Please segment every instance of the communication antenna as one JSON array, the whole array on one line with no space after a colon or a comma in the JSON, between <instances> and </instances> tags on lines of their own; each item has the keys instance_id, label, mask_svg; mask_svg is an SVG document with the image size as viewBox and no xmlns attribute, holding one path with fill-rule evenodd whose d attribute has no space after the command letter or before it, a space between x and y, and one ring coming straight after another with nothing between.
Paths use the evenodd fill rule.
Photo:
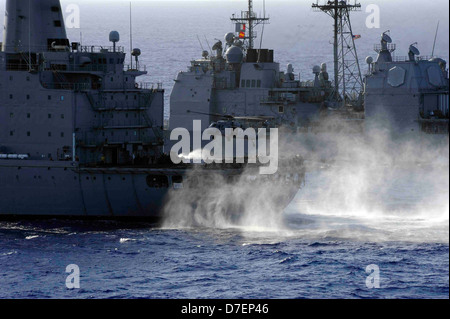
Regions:
<instances>
[{"instance_id":1,"label":"communication antenna","mask_svg":"<svg viewBox=\"0 0 450 319\"><path fill-rule=\"evenodd\" d=\"M260 40L260 50L258 56L258 63L260 60L260 58L262 46L264 31L265 24L262 25L262 30ZM266 14L265 5L265 0L263 0L263 15L265 18Z\"/></svg>"},{"instance_id":2,"label":"communication antenna","mask_svg":"<svg viewBox=\"0 0 450 319\"><path fill-rule=\"evenodd\" d=\"M358 103L362 94L363 82L357 53L355 43L355 38L353 34L350 16L350 12L357 11L361 11L361 4L354 1L353 5L348 1L344 1L340 0L328 1L319 4L319 0L311 6L315 12L325 12L334 19L334 40L333 44L334 52L334 101L342 101L343 105Z\"/></svg>"},{"instance_id":3,"label":"communication antenna","mask_svg":"<svg viewBox=\"0 0 450 319\"><path fill-rule=\"evenodd\" d=\"M245 35L244 40L248 40L248 49L254 49L254 40L257 36L254 30L257 25L264 24L269 24L269 18L264 16L259 18L253 10L253 0L248 0L248 11L242 11L240 17L236 17L234 14L230 20L237 25L241 24L245 24L248 30L248 34Z\"/></svg>"},{"instance_id":4,"label":"communication antenna","mask_svg":"<svg viewBox=\"0 0 450 319\"><path fill-rule=\"evenodd\" d=\"M205 51L202 44L198 35L197 34L197 38L199 43L202 50L203 51Z\"/></svg>"},{"instance_id":5,"label":"communication antenna","mask_svg":"<svg viewBox=\"0 0 450 319\"><path fill-rule=\"evenodd\" d=\"M207 35L204 35L206 42L210 50L210 55L212 55L212 50L208 40L206 36Z\"/></svg>"},{"instance_id":6,"label":"communication antenna","mask_svg":"<svg viewBox=\"0 0 450 319\"><path fill-rule=\"evenodd\" d=\"M432 57L434 57L434 54L436 42L439 28L440 21L438 21L435 35L433 46L432 53Z\"/></svg>"},{"instance_id":7,"label":"communication antenna","mask_svg":"<svg viewBox=\"0 0 450 319\"><path fill-rule=\"evenodd\" d=\"M29 0L29 11L28 16L29 14L28 23L28 28L29 26L28 39L29 43L28 48L29 46L28 54L28 58L29 72L33 71L32 70L31 59L31 0Z\"/></svg>"},{"instance_id":8,"label":"communication antenna","mask_svg":"<svg viewBox=\"0 0 450 319\"><path fill-rule=\"evenodd\" d=\"M132 3L130 0L130 68L133 69L133 57L131 53L133 50L132 30Z\"/></svg>"}]
</instances>

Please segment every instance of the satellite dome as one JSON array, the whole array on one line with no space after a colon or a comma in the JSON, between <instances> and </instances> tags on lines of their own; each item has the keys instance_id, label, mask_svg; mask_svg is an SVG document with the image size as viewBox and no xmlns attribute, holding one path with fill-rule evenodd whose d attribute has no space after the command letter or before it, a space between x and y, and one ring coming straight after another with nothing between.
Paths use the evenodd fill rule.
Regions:
<instances>
[{"instance_id":1,"label":"satellite dome","mask_svg":"<svg viewBox=\"0 0 450 319\"><path fill-rule=\"evenodd\" d=\"M321 70L320 66L317 65L313 67L313 72L314 74L322 72L321 71Z\"/></svg>"},{"instance_id":2,"label":"satellite dome","mask_svg":"<svg viewBox=\"0 0 450 319\"><path fill-rule=\"evenodd\" d=\"M132 50L132 56L140 56L141 54L141 50L138 48L136 48Z\"/></svg>"},{"instance_id":3,"label":"satellite dome","mask_svg":"<svg viewBox=\"0 0 450 319\"><path fill-rule=\"evenodd\" d=\"M244 55L242 49L236 46L231 46L226 52L225 56L228 63L233 64L235 64L242 63Z\"/></svg>"},{"instance_id":4,"label":"satellite dome","mask_svg":"<svg viewBox=\"0 0 450 319\"><path fill-rule=\"evenodd\" d=\"M224 39L227 44L232 45L234 41L235 37L234 33L230 32L226 34Z\"/></svg>"},{"instance_id":5,"label":"satellite dome","mask_svg":"<svg viewBox=\"0 0 450 319\"><path fill-rule=\"evenodd\" d=\"M365 58L365 60L367 64L372 64L373 62L373 57L369 56Z\"/></svg>"},{"instance_id":6,"label":"satellite dome","mask_svg":"<svg viewBox=\"0 0 450 319\"><path fill-rule=\"evenodd\" d=\"M119 32L115 31L111 31L109 35L109 40L110 42L114 42L115 43L120 41L120 36Z\"/></svg>"}]
</instances>

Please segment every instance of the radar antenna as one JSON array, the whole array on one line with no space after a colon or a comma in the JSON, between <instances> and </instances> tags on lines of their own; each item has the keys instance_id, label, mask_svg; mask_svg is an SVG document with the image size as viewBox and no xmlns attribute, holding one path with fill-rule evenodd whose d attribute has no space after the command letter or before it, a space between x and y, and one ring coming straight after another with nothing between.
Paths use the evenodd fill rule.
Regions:
<instances>
[{"instance_id":1,"label":"radar antenna","mask_svg":"<svg viewBox=\"0 0 450 319\"><path fill-rule=\"evenodd\" d=\"M326 13L334 19L334 83L335 87L334 97L335 101L342 101L344 106L350 104L361 103L361 98L363 87L363 82L357 53L355 43L355 35L353 34L350 17L350 12L355 11L361 11L361 4L356 2L350 4L348 0L344 1L340 0L328 1L323 4L319 4L319 0L312 6L313 10L318 12L321 11Z\"/></svg>"},{"instance_id":2,"label":"radar antenna","mask_svg":"<svg viewBox=\"0 0 450 319\"><path fill-rule=\"evenodd\" d=\"M269 18L264 15L263 17L258 17L256 13L253 10L253 0L248 0L248 11L242 11L240 17L236 17L234 14L230 20L238 26L245 25L248 32L244 36L239 38L244 40L248 40L248 49L254 49L254 40L258 37L255 31L255 27L261 24L269 24ZM239 30L236 29L237 32L242 31L245 33L245 29L240 28Z\"/></svg>"}]
</instances>

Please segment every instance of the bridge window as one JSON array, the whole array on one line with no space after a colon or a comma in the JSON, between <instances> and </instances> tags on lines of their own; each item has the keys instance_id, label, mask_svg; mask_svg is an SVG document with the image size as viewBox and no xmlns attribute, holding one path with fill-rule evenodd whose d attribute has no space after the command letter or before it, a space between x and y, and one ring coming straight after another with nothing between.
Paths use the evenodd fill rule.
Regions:
<instances>
[{"instance_id":1,"label":"bridge window","mask_svg":"<svg viewBox=\"0 0 450 319\"><path fill-rule=\"evenodd\" d=\"M257 80L257 87L260 88L261 86L261 80Z\"/></svg>"},{"instance_id":2,"label":"bridge window","mask_svg":"<svg viewBox=\"0 0 450 319\"><path fill-rule=\"evenodd\" d=\"M62 25L60 20L55 20L54 22L54 26L57 27L61 27Z\"/></svg>"},{"instance_id":3,"label":"bridge window","mask_svg":"<svg viewBox=\"0 0 450 319\"><path fill-rule=\"evenodd\" d=\"M241 87L245 87L245 80L242 80L241 83Z\"/></svg>"},{"instance_id":4,"label":"bridge window","mask_svg":"<svg viewBox=\"0 0 450 319\"><path fill-rule=\"evenodd\" d=\"M250 80L246 80L246 87L250 87L251 85L251 81Z\"/></svg>"}]
</instances>

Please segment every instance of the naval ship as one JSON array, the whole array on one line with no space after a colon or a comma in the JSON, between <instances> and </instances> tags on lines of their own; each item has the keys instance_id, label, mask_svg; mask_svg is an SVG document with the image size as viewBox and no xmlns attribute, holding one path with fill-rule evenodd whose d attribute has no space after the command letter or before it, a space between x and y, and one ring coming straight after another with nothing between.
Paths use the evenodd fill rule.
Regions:
<instances>
[{"instance_id":1,"label":"naval ship","mask_svg":"<svg viewBox=\"0 0 450 319\"><path fill-rule=\"evenodd\" d=\"M240 16L233 15L231 20L236 26L235 31L225 34L224 42L218 41L212 48L213 52L204 51L201 59L192 60L187 71L178 72L170 99L170 127L177 127L186 119L201 119L203 123L209 123L224 115L237 117L254 116L269 120L271 125L288 129L286 133L293 132L301 133L344 132L360 135L380 120L380 111L383 110L383 122L393 124L389 127L397 136L409 132L448 135L448 105L449 79L445 61L435 57L421 57L416 47L412 44L407 58L391 56L395 47L387 34L383 32L381 45L374 47L379 54L377 60L368 57L369 71L363 78L355 44L358 35L353 34L349 12L361 9L361 5L347 1L328 1L313 3L314 11L322 11L334 18L334 82L330 79L325 62L313 67L314 78L308 81L301 81L301 77L296 75L291 63L284 72L274 58L274 50L255 48L256 26L268 23L269 17L257 15L253 10L253 0L248 0L248 10L241 12Z\"/></svg>"},{"instance_id":2,"label":"naval ship","mask_svg":"<svg viewBox=\"0 0 450 319\"><path fill-rule=\"evenodd\" d=\"M391 131L396 138L404 136L412 137L429 136L448 136L449 132L449 78L446 60L436 57L421 56L416 42L409 46L407 56L392 56L396 49L388 30L381 35L381 42L373 48L378 54L375 60L370 56L365 59L368 65L368 72L365 78L365 90L364 94L366 126L367 130L380 128L380 122L386 128L396 128Z\"/></svg>"},{"instance_id":3,"label":"naval ship","mask_svg":"<svg viewBox=\"0 0 450 319\"><path fill-rule=\"evenodd\" d=\"M64 218L137 219L160 220L168 202L178 200L178 191L186 188L201 193L205 185L220 192L220 181L230 184L244 178L246 183L238 183L237 187L257 189L259 185L270 185L281 191L272 197L268 194L265 200L276 205L282 211L298 191L305 179L301 160L294 158L281 164L277 173L272 176L261 176L254 172L258 168L243 164L209 165L202 163L196 166L191 163L175 165L164 152L164 90L160 84L139 83L136 78L147 73L145 68L139 64L140 49L133 49L131 54L136 62L128 66L124 64L126 56L124 48L116 44L120 41L120 34L114 30L109 34L110 46L88 46L68 40L59 0L7 0L3 41L0 46L0 218ZM235 207L251 198L235 198L230 194L229 201Z\"/></svg>"}]
</instances>

